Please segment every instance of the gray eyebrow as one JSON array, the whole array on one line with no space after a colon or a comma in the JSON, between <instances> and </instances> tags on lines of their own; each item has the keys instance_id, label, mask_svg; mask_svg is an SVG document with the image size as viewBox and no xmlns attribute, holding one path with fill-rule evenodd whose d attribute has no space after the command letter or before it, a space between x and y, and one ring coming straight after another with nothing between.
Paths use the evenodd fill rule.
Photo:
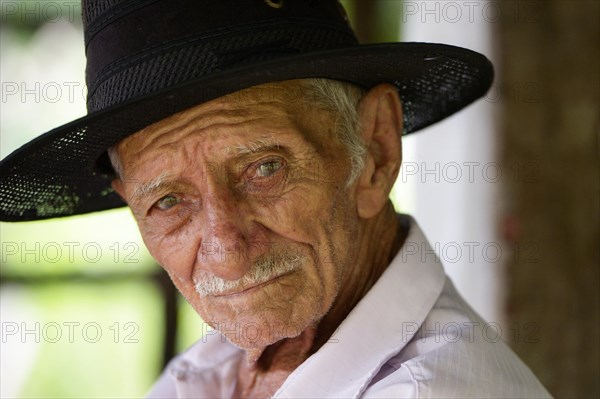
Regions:
<instances>
[{"instance_id":1,"label":"gray eyebrow","mask_svg":"<svg viewBox=\"0 0 600 399\"><path fill-rule=\"evenodd\" d=\"M254 141L250 143L241 143L237 144L234 148L228 147L226 151L229 153L234 153L238 155L245 155L257 153L265 150L270 149L279 148L279 145L275 144L274 139L270 138L265 138Z\"/></svg>"},{"instance_id":2,"label":"gray eyebrow","mask_svg":"<svg viewBox=\"0 0 600 399\"><path fill-rule=\"evenodd\" d=\"M151 194L171 184L170 179L172 178L173 174L169 172L164 172L147 182L142 183L142 182L136 184L132 194L133 201L138 201L142 198Z\"/></svg>"}]
</instances>

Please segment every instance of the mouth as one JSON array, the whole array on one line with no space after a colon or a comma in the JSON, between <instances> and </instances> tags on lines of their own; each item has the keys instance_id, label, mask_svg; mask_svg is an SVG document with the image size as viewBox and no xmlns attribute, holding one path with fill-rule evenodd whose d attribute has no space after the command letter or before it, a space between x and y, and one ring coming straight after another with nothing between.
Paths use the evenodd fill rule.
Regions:
<instances>
[{"instance_id":1,"label":"mouth","mask_svg":"<svg viewBox=\"0 0 600 399\"><path fill-rule=\"evenodd\" d=\"M257 291L267 286L276 282L280 279L294 272L292 271L270 278L268 281L261 282L251 286L236 289L217 293L211 295L209 296L222 298L224 297L228 297L230 298L247 294Z\"/></svg>"}]
</instances>

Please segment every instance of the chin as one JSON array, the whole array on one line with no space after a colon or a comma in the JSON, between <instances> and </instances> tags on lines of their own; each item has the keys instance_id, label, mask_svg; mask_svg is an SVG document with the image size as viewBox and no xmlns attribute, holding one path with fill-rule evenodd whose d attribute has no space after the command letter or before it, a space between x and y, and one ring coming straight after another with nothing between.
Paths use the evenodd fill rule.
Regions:
<instances>
[{"instance_id":1,"label":"chin","mask_svg":"<svg viewBox=\"0 0 600 399\"><path fill-rule=\"evenodd\" d=\"M297 320L291 322L286 318L268 316L259 318L247 319L232 322L210 323L212 327L217 330L233 344L245 350L251 350L262 349L284 339L296 337L312 324L310 320L303 321Z\"/></svg>"}]
</instances>

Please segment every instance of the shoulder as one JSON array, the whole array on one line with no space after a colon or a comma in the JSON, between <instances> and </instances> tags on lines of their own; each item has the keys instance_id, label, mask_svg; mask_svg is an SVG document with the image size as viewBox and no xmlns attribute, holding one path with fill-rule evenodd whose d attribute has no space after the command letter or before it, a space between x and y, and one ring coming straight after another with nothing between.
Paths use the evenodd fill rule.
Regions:
<instances>
[{"instance_id":1,"label":"shoulder","mask_svg":"<svg viewBox=\"0 0 600 399\"><path fill-rule=\"evenodd\" d=\"M502 330L499 324L485 322L469 307L455 290L451 282L447 280L445 287L434 307L409 343L385 364L364 393L364 397L412 397L475 398L486 397L509 398L543 398L551 397L530 370L502 340Z\"/></svg>"}]
</instances>

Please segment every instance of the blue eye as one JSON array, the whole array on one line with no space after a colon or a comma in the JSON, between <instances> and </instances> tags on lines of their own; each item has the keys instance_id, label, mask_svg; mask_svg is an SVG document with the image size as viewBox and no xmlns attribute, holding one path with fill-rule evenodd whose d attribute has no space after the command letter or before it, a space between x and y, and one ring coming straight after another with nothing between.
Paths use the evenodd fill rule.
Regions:
<instances>
[{"instance_id":1,"label":"blue eye","mask_svg":"<svg viewBox=\"0 0 600 399\"><path fill-rule=\"evenodd\" d=\"M281 169L283 165L281 161L277 160L273 160L271 161L265 162L261 164L257 167L257 173L258 177L267 177L271 176Z\"/></svg>"},{"instance_id":2,"label":"blue eye","mask_svg":"<svg viewBox=\"0 0 600 399\"><path fill-rule=\"evenodd\" d=\"M163 210L167 210L171 208L179 203L179 199L176 197L172 195L168 195L158 200L155 205L160 209Z\"/></svg>"}]
</instances>

